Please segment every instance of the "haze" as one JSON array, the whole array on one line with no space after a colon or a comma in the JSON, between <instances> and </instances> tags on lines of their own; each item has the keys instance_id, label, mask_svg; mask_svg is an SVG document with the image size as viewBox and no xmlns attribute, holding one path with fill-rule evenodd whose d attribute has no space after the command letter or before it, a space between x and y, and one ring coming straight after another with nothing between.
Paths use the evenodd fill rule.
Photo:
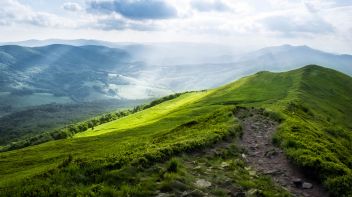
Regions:
<instances>
[{"instance_id":1,"label":"haze","mask_svg":"<svg viewBox=\"0 0 352 197\"><path fill-rule=\"evenodd\" d=\"M328 0L324 1L314 0L310 1L300 0L285 1L279 0L251 0L247 1L219 0L167 0L163 1L157 0L150 1L144 0L97 0L93 1L77 0L54 0L50 1L40 0L1 0L0 5L0 42L5 42L35 39L41 40L54 38L65 39L96 39L114 42L135 42L139 43L154 42L176 42L209 43L223 45L228 45L238 50L248 51L264 47L283 44L300 45L305 45L325 51L337 53L352 53L352 47L351 43L352 37L352 2L347 0Z\"/></svg>"}]
</instances>

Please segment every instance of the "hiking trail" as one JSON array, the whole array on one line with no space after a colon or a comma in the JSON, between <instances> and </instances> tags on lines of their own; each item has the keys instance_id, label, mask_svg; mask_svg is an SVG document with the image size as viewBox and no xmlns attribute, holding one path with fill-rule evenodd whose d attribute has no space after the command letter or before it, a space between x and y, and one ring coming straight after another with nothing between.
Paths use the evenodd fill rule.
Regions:
<instances>
[{"instance_id":1,"label":"hiking trail","mask_svg":"<svg viewBox=\"0 0 352 197\"><path fill-rule=\"evenodd\" d=\"M276 130L278 123L263 115L262 111L253 108L251 109L240 109L236 112L236 116L240 121L242 126L243 132L242 138L239 141L239 146L243 148L245 152L242 156L244 157L248 164L258 172L272 177L273 181L285 188L295 196L325 197L328 196L327 191L323 188L321 184L306 175L297 167L290 163L289 159L286 157L281 149L273 145L272 140L273 135Z\"/></svg>"}]
</instances>

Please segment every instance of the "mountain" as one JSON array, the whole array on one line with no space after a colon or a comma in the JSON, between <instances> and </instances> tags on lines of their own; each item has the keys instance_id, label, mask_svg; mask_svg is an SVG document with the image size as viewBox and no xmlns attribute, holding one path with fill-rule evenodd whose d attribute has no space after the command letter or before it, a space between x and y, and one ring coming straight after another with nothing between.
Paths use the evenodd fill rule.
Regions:
<instances>
[{"instance_id":1,"label":"mountain","mask_svg":"<svg viewBox=\"0 0 352 197\"><path fill-rule=\"evenodd\" d=\"M293 69L299 67L303 65L314 64L322 65L343 72L347 74L352 75L352 55L342 55L329 53L313 49L307 46L301 46L281 45L283 46L270 47L261 49L257 51L249 53L241 57L236 64L240 64L248 66L253 65L257 65L256 69L264 70L277 71L284 71L289 69Z\"/></svg>"},{"instance_id":2,"label":"mountain","mask_svg":"<svg viewBox=\"0 0 352 197\"><path fill-rule=\"evenodd\" d=\"M108 99L127 100L156 98L175 92L213 88L227 83L232 80L264 70L275 71L285 71L309 64L319 64L352 75L352 56L327 53L304 46L297 46L285 45L265 48L241 55L234 48L217 45L182 43L150 43L146 44L126 43L113 43L95 40L53 40L39 41L35 40L17 44L28 45L45 45L36 47L28 47L13 45L0 46L0 116L8 114L34 106L53 103L70 103L89 102ZM46 45L53 43L68 43L73 45L58 44ZM88 44L97 44L106 46L88 45Z\"/></svg>"},{"instance_id":3,"label":"mountain","mask_svg":"<svg viewBox=\"0 0 352 197\"><path fill-rule=\"evenodd\" d=\"M167 87L176 91L197 90L210 88L225 84L234 79L238 79L245 76L264 70L273 71L275 72L284 71L301 67L302 65L315 64L323 65L325 67L331 68L352 76L352 55L346 55L334 54L321 51L305 46L282 45L282 46L267 47L259 50L241 55L235 55L231 58L224 61L215 63L185 64L167 64L160 66L154 66L141 73L140 78L146 81L152 82L155 81Z\"/></svg>"},{"instance_id":4,"label":"mountain","mask_svg":"<svg viewBox=\"0 0 352 197\"><path fill-rule=\"evenodd\" d=\"M17 45L27 47L40 47L50 45L59 44L63 45L80 46L93 45L110 47L113 48L117 46L129 45L134 43L116 43L104 41L97 40L83 39L70 40L58 39L50 39L44 40L30 39L32 40L27 40L15 42L6 42L0 43L2 45Z\"/></svg>"},{"instance_id":5,"label":"mountain","mask_svg":"<svg viewBox=\"0 0 352 197\"><path fill-rule=\"evenodd\" d=\"M61 103L82 102L109 99L125 99L129 100L155 98L171 93L171 91L163 87L148 83L135 78L144 67L144 63L133 60L130 54L124 50L99 46L73 46L56 44L40 47L24 47L12 45L0 46L0 92L1 108L7 109L31 106L52 103L52 102Z\"/></svg>"},{"instance_id":6,"label":"mountain","mask_svg":"<svg viewBox=\"0 0 352 197\"><path fill-rule=\"evenodd\" d=\"M172 92L178 92L211 88L228 83L232 80L264 70L275 71L285 71L309 64L319 64L352 75L352 56L327 53L304 46L297 46L285 45L265 48L243 55L233 54L223 59L227 54L231 54L231 50L225 47L214 45L183 43L163 44L158 43L152 44L114 43L92 40L48 40L43 42L33 41L36 45L59 42L73 44L78 46L58 44L36 47L27 47L12 45L0 46L0 99L1 103L0 110L2 115L30 106L53 103L64 103L92 101L106 99L125 99L129 100L154 98L166 95ZM91 45L84 44L98 44L110 46L115 48Z\"/></svg>"},{"instance_id":7,"label":"mountain","mask_svg":"<svg viewBox=\"0 0 352 197\"><path fill-rule=\"evenodd\" d=\"M49 45L57 44L77 46L95 45L121 49L129 52L135 58L148 64L159 65L190 64L205 63L217 63L230 62L240 54L243 54L243 50L235 47L217 44L177 42L155 43L144 43L122 42L111 42L99 40L81 39L72 40L54 39L50 39L46 40L28 40L17 42L10 42L0 43L0 45L17 45L27 47L41 47Z\"/></svg>"},{"instance_id":8,"label":"mountain","mask_svg":"<svg viewBox=\"0 0 352 197\"><path fill-rule=\"evenodd\" d=\"M352 77L334 70L314 65L310 65L292 71L277 73L263 71L215 89L180 94L157 101L148 108L110 122L97 124L92 128L82 132L77 131L73 137L41 144L17 150L0 153L0 191L7 195L68 195L147 196L188 194L202 196L206 193L218 196L230 194L274 196L272 195L287 196L287 191L309 192L314 190L297 188L285 185L289 188L284 189L271 181L268 177L275 176L276 172L264 172L265 176L254 167L249 167L248 160L251 156L238 147L238 140L247 133L245 122L250 117L261 118L260 123L273 129L272 124L279 124L272 140L268 139L268 145L274 143L283 150L286 156L309 176L320 180L332 196L352 196L352 155L350 151L352 146L352 104ZM274 162L280 152L266 152ZM311 183L304 183L304 187L311 188ZM313 188L320 188L319 183L314 183ZM290 178L288 184L293 184ZM302 184L299 180L294 183ZM257 125L251 124L253 128Z\"/></svg>"}]
</instances>

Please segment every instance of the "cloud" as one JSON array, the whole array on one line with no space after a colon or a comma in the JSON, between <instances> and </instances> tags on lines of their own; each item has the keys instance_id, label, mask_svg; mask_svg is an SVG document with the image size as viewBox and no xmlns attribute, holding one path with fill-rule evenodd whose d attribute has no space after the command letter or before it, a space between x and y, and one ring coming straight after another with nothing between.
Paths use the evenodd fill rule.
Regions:
<instances>
[{"instance_id":1,"label":"cloud","mask_svg":"<svg viewBox=\"0 0 352 197\"><path fill-rule=\"evenodd\" d=\"M305 2L307 3L304 3L305 6L308 11L312 13L315 13L319 11L313 4L309 3Z\"/></svg>"},{"instance_id":2,"label":"cloud","mask_svg":"<svg viewBox=\"0 0 352 197\"><path fill-rule=\"evenodd\" d=\"M177 10L173 7L164 1L158 0L115 0L113 1L96 1L90 2L89 9L88 7L88 12L107 14L113 13L117 13L127 18L136 20L151 19L164 19L173 18L177 16Z\"/></svg>"},{"instance_id":3,"label":"cloud","mask_svg":"<svg viewBox=\"0 0 352 197\"><path fill-rule=\"evenodd\" d=\"M151 22L141 22L132 20L128 20L115 15L111 15L111 16L104 17L99 19L93 24L93 28L107 31L116 30L125 30L127 29L139 31L153 31L157 29L155 25Z\"/></svg>"},{"instance_id":4,"label":"cloud","mask_svg":"<svg viewBox=\"0 0 352 197\"><path fill-rule=\"evenodd\" d=\"M191 4L193 8L201 12L207 12L211 11L224 12L231 11L231 8L227 5L221 1L219 0L212 1L200 0L192 0Z\"/></svg>"},{"instance_id":5,"label":"cloud","mask_svg":"<svg viewBox=\"0 0 352 197\"><path fill-rule=\"evenodd\" d=\"M69 11L75 12L78 11L82 10L82 7L77 3L71 2L67 2L63 4L62 7L64 10Z\"/></svg>"},{"instance_id":6,"label":"cloud","mask_svg":"<svg viewBox=\"0 0 352 197\"><path fill-rule=\"evenodd\" d=\"M334 27L329 23L322 19L315 16L285 16L280 15L276 16L270 16L265 18L261 20L262 24L271 31L278 32L285 36L289 36L290 37L294 36L298 36L302 34L326 34L334 32Z\"/></svg>"},{"instance_id":7,"label":"cloud","mask_svg":"<svg viewBox=\"0 0 352 197\"><path fill-rule=\"evenodd\" d=\"M352 1L348 0L333 0L329 2L333 3L335 6L352 6Z\"/></svg>"},{"instance_id":8,"label":"cloud","mask_svg":"<svg viewBox=\"0 0 352 197\"><path fill-rule=\"evenodd\" d=\"M31 8L20 3L16 0L0 0L0 25L6 26L15 25L25 24L30 25L41 27L73 27L73 24L69 22L63 18L56 15L44 12L34 12Z\"/></svg>"}]
</instances>

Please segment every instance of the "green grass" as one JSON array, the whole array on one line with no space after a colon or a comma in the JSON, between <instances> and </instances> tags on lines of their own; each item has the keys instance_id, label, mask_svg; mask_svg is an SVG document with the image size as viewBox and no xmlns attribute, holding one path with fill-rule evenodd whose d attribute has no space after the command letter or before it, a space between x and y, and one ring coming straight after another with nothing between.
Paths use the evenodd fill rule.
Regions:
<instances>
[{"instance_id":1,"label":"green grass","mask_svg":"<svg viewBox=\"0 0 352 197\"><path fill-rule=\"evenodd\" d=\"M140 160L143 156L148 160L160 160L174 152L180 152L218 140L227 135L236 124L231 112L232 108L225 106L209 106L205 107L194 105L194 107L184 106L195 102L201 97L207 94L206 92L199 93L189 93L175 100L174 102L167 102L153 108L145 110L153 115L144 119L146 122L142 124L140 113L137 113L113 122L103 125L111 128L115 123L118 127L121 120L122 129L116 131L90 137L77 137L70 139L54 141L18 150L6 152L0 154L1 176L0 185L11 185L15 182L27 177L34 176L54 168L70 154L76 159L81 159L85 161L99 163L96 165L102 167L119 162L124 162L132 160ZM92 131L87 131L85 134L91 135ZM175 102L178 107L176 111L174 104ZM195 124L186 124L193 121Z\"/></svg>"},{"instance_id":2,"label":"green grass","mask_svg":"<svg viewBox=\"0 0 352 197\"><path fill-rule=\"evenodd\" d=\"M125 130L132 129L137 127L149 125L154 124L167 116L173 117L171 113L174 113L178 111L182 111L183 107L186 111L188 106L189 105L196 102L200 99L206 96L209 92L197 92L195 93L191 93L183 95L175 99L160 104L152 108L144 110L129 116L120 119L116 121L114 121L95 127L94 130L90 129L89 131L76 134L74 137L76 138L83 137L95 136L112 132L122 132ZM172 121L176 125L180 123L176 121ZM177 112L175 116L178 116Z\"/></svg>"},{"instance_id":3,"label":"green grass","mask_svg":"<svg viewBox=\"0 0 352 197\"><path fill-rule=\"evenodd\" d=\"M11 193L17 191L21 194L45 194L52 195L58 192L62 194L95 195L94 191L106 190L107 195L133 193L139 191L153 191L154 186L139 180L134 188L124 181L115 184L107 183L100 174L118 173L114 177L118 180L123 176L119 173L129 173L129 169L124 167L130 165L147 169L175 155L201 149L221 140L230 135L238 135L240 128L232 113L236 106L264 108L275 118L283 120L274 138L276 143L283 148L285 152L294 163L310 172L321 180L329 190L333 196L347 196L352 195L351 184L352 155L351 151L352 133L352 78L332 70L316 66L307 66L300 69L282 73L261 72L241 79L235 82L212 90L188 93L150 108L111 122L97 126L92 130L76 134L73 138L55 141L8 152L0 153L0 191ZM261 184L260 177L254 177L252 182L246 179L241 184L256 187ZM246 177L245 172L237 168L239 178ZM271 196L271 190L266 188L267 196ZM150 173L152 177L159 173ZM26 184L23 189L18 186ZM48 186L43 188L41 184Z\"/></svg>"}]
</instances>

